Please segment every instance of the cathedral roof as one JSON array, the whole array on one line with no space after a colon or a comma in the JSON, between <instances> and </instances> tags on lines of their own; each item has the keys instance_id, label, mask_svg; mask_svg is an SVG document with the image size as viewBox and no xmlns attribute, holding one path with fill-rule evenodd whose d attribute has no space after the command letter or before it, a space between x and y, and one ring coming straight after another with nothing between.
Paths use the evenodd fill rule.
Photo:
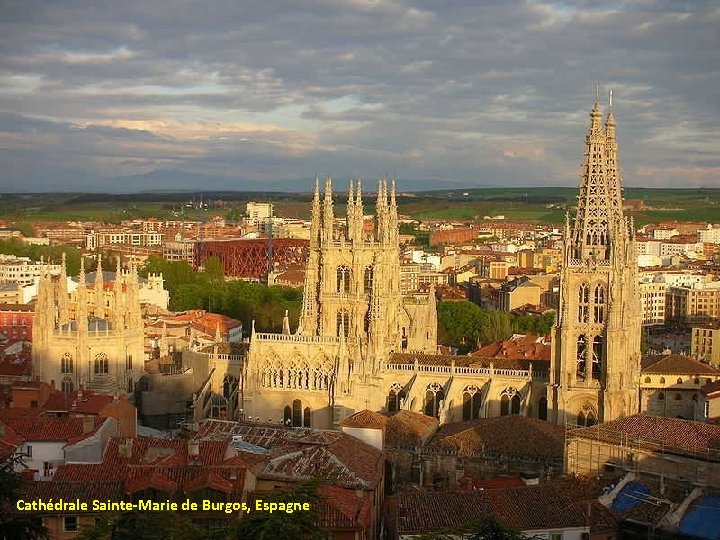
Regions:
<instances>
[{"instance_id":1,"label":"cathedral roof","mask_svg":"<svg viewBox=\"0 0 720 540\"><path fill-rule=\"evenodd\" d=\"M429 446L454 450L461 454L507 454L559 459L564 455L564 427L530 417L518 415L510 415L463 422L450 423L442 426L433 438Z\"/></svg>"},{"instance_id":2,"label":"cathedral roof","mask_svg":"<svg viewBox=\"0 0 720 540\"><path fill-rule=\"evenodd\" d=\"M713 375L720 376L720 371L707 364L698 361L685 355L675 354L669 355L657 355L647 356L642 359L642 374L661 374L684 375Z\"/></svg>"}]
</instances>

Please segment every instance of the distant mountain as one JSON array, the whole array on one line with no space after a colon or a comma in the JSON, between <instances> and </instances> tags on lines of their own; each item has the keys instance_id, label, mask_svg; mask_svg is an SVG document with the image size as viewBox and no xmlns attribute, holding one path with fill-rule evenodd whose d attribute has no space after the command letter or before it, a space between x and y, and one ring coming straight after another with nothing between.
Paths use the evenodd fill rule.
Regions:
<instances>
[{"instance_id":1,"label":"distant mountain","mask_svg":"<svg viewBox=\"0 0 720 540\"><path fill-rule=\"evenodd\" d=\"M312 190L313 178L284 179L270 180L261 182L239 178L231 179L223 177L169 170L157 170L145 174L128 176L116 176L96 185L100 190L115 193L153 192L218 191L308 192ZM443 189L459 189L470 188L467 183L442 179L409 179L397 179L398 189L404 191L419 191ZM363 178L364 184L368 191L375 190L377 178ZM345 186L348 178L344 176L336 176L335 181L336 188L341 191ZM482 187L475 184L474 188Z\"/></svg>"}]
</instances>

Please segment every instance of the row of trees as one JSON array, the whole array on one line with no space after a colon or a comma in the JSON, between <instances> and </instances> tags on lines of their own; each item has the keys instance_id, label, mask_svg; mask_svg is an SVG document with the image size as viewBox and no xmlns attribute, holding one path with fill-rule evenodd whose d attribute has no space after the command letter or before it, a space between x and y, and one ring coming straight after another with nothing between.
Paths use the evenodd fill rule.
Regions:
<instances>
[{"instance_id":1,"label":"row of trees","mask_svg":"<svg viewBox=\"0 0 720 540\"><path fill-rule=\"evenodd\" d=\"M540 316L524 315L517 315L502 311L486 310L469 301L459 302L439 302L438 307L438 337L441 342L458 348L461 354L467 353L480 345L502 340L509 338L513 333L525 333L548 334L554 322L554 313L548 313Z\"/></svg>"},{"instance_id":2,"label":"row of trees","mask_svg":"<svg viewBox=\"0 0 720 540\"><path fill-rule=\"evenodd\" d=\"M140 274L146 277L150 272L163 273L165 285L170 294L170 309L178 311L193 309L202 309L223 314L242 321L245 328L249 328L254 319L257 332L278 332L282 330L282 322L286 309L289 313L290 323L293 328L297 325L302 301L302 294L300 290L284 287L266 286L262 284L236 280L225 281L220 260L216 257L209 258L203 271L197 272L185 261L167 261L158 257L150 257Z\"/></svg>"}]
</instances>

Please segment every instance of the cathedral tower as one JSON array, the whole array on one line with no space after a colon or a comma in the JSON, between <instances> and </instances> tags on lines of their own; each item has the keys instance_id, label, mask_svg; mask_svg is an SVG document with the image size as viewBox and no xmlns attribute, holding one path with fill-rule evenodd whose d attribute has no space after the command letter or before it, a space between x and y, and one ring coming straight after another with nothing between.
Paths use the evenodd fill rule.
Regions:
<instances>
[{"instance_id":1,"label":"cathedral tower","mask_svg":"<svg viewBox=\"0 0 720 540\"><path fill-rule=\"evenodd\" d=\"M640 365L641 316L637 280L637 265L633 225L623 214L615 131L615 120L611 109L604 123L597 99L591 112L578 198L577 214L573 220L566 216L564 253L560 281L560 306L553 330L550 383L556 422L585 425L609 421L638 412L637 400Z\"/></svg>"}]
</instances>

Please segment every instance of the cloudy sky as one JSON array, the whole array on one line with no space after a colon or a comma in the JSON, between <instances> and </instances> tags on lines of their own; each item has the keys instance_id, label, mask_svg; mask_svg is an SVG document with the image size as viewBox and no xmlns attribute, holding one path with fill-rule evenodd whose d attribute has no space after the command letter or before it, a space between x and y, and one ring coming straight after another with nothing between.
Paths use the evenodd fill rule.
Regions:
<instances>
[{"instance_id":1,"label":"cloudy sky","mask_svg":"<svg viewBox=\"0 0 720 540\"><path fill-rule=\"evenodd\" d=\"M306 190L315 174L374 179L382 175L397 176L399 185L526 186L577 185L588 113L598 83L603 94L612 87L625 186L720 186L720 99L720 3L673 0L600 1L360 0L159 1L0 1L0 191L113 190L192 188L242 189L293 185Z\"/></svg>"}]
</instances>

